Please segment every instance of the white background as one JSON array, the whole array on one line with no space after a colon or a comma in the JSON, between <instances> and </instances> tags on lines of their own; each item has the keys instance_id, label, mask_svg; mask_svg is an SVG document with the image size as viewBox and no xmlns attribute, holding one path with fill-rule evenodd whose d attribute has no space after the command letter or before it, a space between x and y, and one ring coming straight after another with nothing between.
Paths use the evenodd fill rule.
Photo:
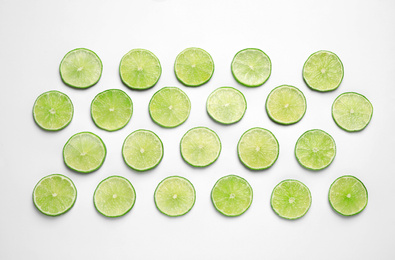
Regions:
<instances>
[{"instance_id":1,"label":"white background","mask_svg":"<svg viewBox=\"0 0 395 260\"><path fill-rule=\"evenodd\" d=\"M164 0L126 1L22 1L0 0L0 111L1 115L0 142L0 259L287 259L395 259L394 240L395 223L394 218L394 119L395 1L376 0L332 1L265 1ZM32 202L32 190L40 178L53 173L61 173L73 179L78 191L77 203L67 214L54 218L38 213ZM274 166L267 170L255 172L247 170L237 159L236 145L243 132L254 126L267 128L274 133L280 143L280 155ZM134 112L131 121L124 129L112 133L97 129L90 117L90 102L96 94L110 88L118 88L127 92L133 100ZM84 130L98 134L106 144L108 153L104 164L98 171L88 174L79 174L68 169L62 161L62 147L71 135ZM127 167L121 156L121 147L126 135L141 127L156 132L164 143L165 154L158 168L139 174ZM137 198L134 208L125 216L115 219L105 218L94 209L92 196L97 184L103 179L115 174L128 178L136 188ZM76 90L62 83L57 68L66 52L78 47L89 48L98 54L104 65L102 77L98 84L86 90ZM146 91L133 91L123 85L119 77L118 68L121 57L133 48L145 48L157 55L162 65L162 75L156 86ZM210 190L218 178L232 173L240 175L249 181L254 191L252 207L243 215L235 218L224 217L215 210L210 199ZM302 80L302 65L310 54L321 49L334 51L343 62L345 70L344 80L336 91L325 93L312 92ZM178 86L189 95L192 105L190 117L183 125L173 129L164 129L153 123L149 116L148 103L152 95L163 86ZM166 217L156 209L153 199L154 189L161 180L170 175L183 175L194 184L197 194L196 204L187 215L175 218ZM217 132L223 144L221 156L213 165L202 169L193 168L183 161L179 152L179 142L185 131L196 126L206 126ZM294 144L302 133L313 128L323 129L332 135L337 145L337 156L328 168L318 172L309 171L299 165L294 156ZM61 131L53 133L41 130L33 121L32 105L39 94L53 89L65 92L71 99L76 110L71 124ZM269 198L274 185L287 178L299 179L310 188L313 200L310 210L303 218L293 221L281 219L271 210ZM331 117L331 103L340 93L354 91L365 95L374 105L374 115L368 127L360 133L349 133L338 128ZM268 93L281 84L294 85L304 92L308 106L305 116L299 123L289 126L276 125L268 117L263 107ZM369 192L368 207L355 217L342 217L331 209L327 197L329 186L336 178L346 174L354 175L364 182ZM260 48L270 56L273 68L270 79L260 88L247 88L237 84L230 71L230 64L235 52L248 47ZM181 50L192 46L203 48L211 54L215 63L215 74L207 84L196 88L186 87L177 81L173 71L174 58ZM209 118L205 109L206 98L215 89L222 86L232 86L243 92L249 106L241 122L228 126L220 125Z\"/></svg>"}]
</instances>

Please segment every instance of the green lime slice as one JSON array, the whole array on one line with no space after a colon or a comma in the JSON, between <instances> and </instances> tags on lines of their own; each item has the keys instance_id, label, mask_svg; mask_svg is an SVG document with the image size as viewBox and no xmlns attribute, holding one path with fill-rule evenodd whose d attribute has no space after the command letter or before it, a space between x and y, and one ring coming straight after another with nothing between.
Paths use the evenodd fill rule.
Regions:
<instances>
[{"instance_id":1,"label":"green lime slice","mask_svg":"<svg viewBox=\"0 0 395 260\"><path fill-rule=\"evenodd\" d=\"M162 70L161 65L158 58L151 52L147 50L143 49L133 49L126 54L125 54L121 60L119 70L121 79L126 86L133 89L139 89L141 90L150 88L154 86L158 81L161 75Z\"/></svg>"},{"instance_id":2,"label":"green lime slice","mask_svg":"<svg viewBox=\"0 0 395 260\"><path fill-rule=\"evenodd\" d=\"M221 151L221 143L219 138L217 134L212 130L208 128L204 127L196 127L187 131L181 140L180 145L181 155L184 160L189 164L195 167L204 167L209 165L215 162L219 156Z\"/></svg>"},{"instance_id":3,"label":"green lime slice","mask_svg":"<svg viewBox=\"0 0 395 260\"><path fill-rule=\"evenodd\" d=\"M364 210L367 205L368 201L368 193L366 188L360 180L353 176L346 175L336 179L330 187L329 192L329 201L333 209L340 214L346 216L356 215L357 214Z\"/></svg>"},{"instance_id":4,"label":"green lime slice","mask_svg":"<svg viewBox=\"0 0 395 260\"><path fill-rule=\"evenodd\" d=\"M287 85L282 85L272 90L269 94L266 101L266 109L267 113L272 120L277 123L286 125L293 124L301 120L304 115L306 111L306 100L304 94L297 88L293 86Z\"/></svg>"},{"instance_id":5,"label":"green lime slice","mask_svg":"<svg viewBox=\"0 0 395 260\"><path fill-rule=\"evenodd\" d=\"M213 74L214 70L214 63L209 53L204 50L199 48L192 47L184 50L176 57L174 68L176 76L180 82L187 86L193 86L191 87L199 86L209 81Z\"/></svg>"},{"instance_id":6,"label":"green lime slice","mask_svg":"<svg viewBox=\"0 0 395 260\"><path fill-rule=\"evenodd\" d=\"M312 54L305 63L303 67L303 76L304 80L309 87L314 90L323 92L330 91L337 89L341 83L344 75L344 70L343 65L341 61L336 54L329 51L322 50Z\"/></svg>"},{"instance_id":7,"label":"green lime slice","mask_svg":"<svg viewBox=\"0 0 395 260\"><path fill-rule=\"evenodd\" d=\"M194 187L190 181L185 178L178 176L172 176L166 178L159 183L156 189L154 194L154 198L156 206L160 212L168 216L174 217L184 215L190 211L194 205L196 198L196 193Z\"/></svg>"},{"instance_id":8,"label":"green lime slice","mask_svg":"<svg viewBox=\"0 0 395 260\"><path fill-rule=\"evenodd\" d=\"M133 104L131 99L124 91L117 89L110 89L100 93L96 95L91 104L91 115L94 122L99 128L109 131L115 131L125 127L130 120L133 112Z\"/></svg>"},{"instance_id":9,"label":"green lime slice","mask_svg":"<svg viewBox=\"0 0 395 260\"><path fill-rule=\"evenodd\" d=\"M65 164L71 169L83 173L87 173L92 172L100 168L103 163L106 156L106 148L102 140L96 135L90 132L81 132L74 135L68 140L63 149L63 156Z\"/></svg>"},{"instance_id":10,"label":"green lime slice","mask_svg":"<svg viewBox=\"0 0 395 260\"><path fill-rule=\"evenodd\" d=\"M211 192L211 198L215 208L221 213L226 216L232 217L241 215L249 208L252 202L253 198L253 191L249 183L244 179L236 175L229 175L221 178L216 182Z\"/></svg>"},{"instance_id":11,"label":"green lime slice","mask_svg":"<svg viewBox=\"0 0 395 260\"><path fill-rule=\"evenodd\" d=\"M163 127L169 128L178 126L185 122L189 116L191 108L191 103L187 95L180 89L176 87L164 87L155 93L151 99L149 105L149 112L151 117L154 122Z\"/></svg>"},{"instance_id":12,"label":"green lime slice","mask_svg":"<svg viewBox=\"0 0 395 260\"><path fill-rule=\"evenodd\" d=\"M59 174L53 174L45 177L40 180L36 185L33 191L33 202L39 211L46 215L53 216L57 216L63 214L72 208L76 200L77 195L77 191L75 186L73 182L67 177L63 175Z\"/></svg>"},{"instance_id":13,"label":"green lime slice","mask_svg":"<svg viewBox=\"0 0 395 260\"><path fill-rule=\"evenodd\" d=\"M348 92L340 95L336 98L332 106L332 116L337 125L341 128L347 131L351 132L360 131L364 129L369 123L372 117L373 111L373 107L369 100L364 96L360 94L353 92Z\"/></svg>"},{"instance_id":14,"label":"green lime slice","mask_svg":"<svg viewBox=\"0 0 395 260\"><path fill-rule=\"evenodd\" d=\"M259 86L263 84L267 81L270 76L271 72L271 61L269 57L262 50L254 48L248 48L240 51L235 55L231 64L231 70L234 77L239 83L245 86L250 87L255 87Z\"/></svg>"},{"instance_id":15,"label":"green lime slice","mask_svg":"<svg viewBox=\"0 0 395 260\"><path fill-rule=\"evenodd\" d=\"M45 130L51 131L55 131L60 130L66 127L71 121L73 117L73 112L74 110L73 105L70 99L67 95L63 93L58 91L53 90L44 93L39 96L36 100L33 107L33 117L38 126Z\"/></svg>"},{"instance_id":16,"label":"green lime slice","mask_svg":"<svg viewBox=\"0 0 395 260\"><path fill-rule=\"evenodd\" d=\"M247 108L246 100L243 94L238 90L234 88L230 87L221 87L213 91L208 97L206 106L208 114L216 121L223 124L230 124L235 123L241 120L244 115Z\"/></svg>"},{"instance_id":17,"label":"green lime slice","mask_svg":"<svg viewBox=\"0 0 395 260\"><path fill-rule=\"evenodd\" d=\"M94 193L93 199L95 207L98 212L107 217L119 217L124 215L130 211L135 204L136 196L135 190L130 181L123 177L119 176L110 176L99 183Z\"/></svg>"},{"instance_id":18,"label":"green lime slice","mask_svg":"<svg viewBox=\"0 0 395 260\"><path fill-rule=\"evenodd\" d=\"M60 64L60 74L62 79L64 83L72 87L79 88L87 88L92 86L96 84L99 80L101 76L103 67L102 63L100 59L97 54L92 51L88 49L82 48L77 48L67 53L62 60Z\"/></svg>"},{"instance_id":19,"label":"green lime slice","mask_svg":"<svg viewBox=\"0 0 395 260\"><path fill-rule=\"evenodd\" d=\"M163 155L163 146L162 142L158 136L154 132L147 130L141 129L135 131L127 136L123 144L122 150L122 154L125 162L128 166L135 170L140 171L145 171L151 169L155 167L161 162Z\"/></svg>"},{"instance_id":20,"label":"green lime slice","mask_svg":"<svg viewBox=\"0 0 395 260\"><path fill-rule=\"evenodd\" d=\"M237 149L239 158L244 165L250 169L255 170L261 170L266 169L270 167L274 164L278 157L279 153L279 145L277 140L273 134L269 130L262 128L256 127L248 130L242 135L238 143Z\"/></svg>"},{"instance_id":21,"label":"green lime slice","mask_svg":"<svg viewBox=\"0 0 395 260\"><path fill-rule=\"evenodd\" d=\"M295 154L298 161L302 166L308 169L313 170L320 170L325 168L331 164L336 154L336 147L334 139L327 133L325 131L317 129L313 129L305 132L301 135L297 141L295 148Z\"/></svg>"},{"instance_id":22,"label":"green lime slice","mask_svg":"<svg viewBox=\"0 0 395 260\"><path fill-rule=\"evenodd\" d=\"M281 182L274 188L271 197L271 206L275 213L281 217L287 219L297 219L302 217L306 214L310 207L312 199L310 191L307 186L298 180L293 180L289 179Z\"/></svg>"}]
</instances>

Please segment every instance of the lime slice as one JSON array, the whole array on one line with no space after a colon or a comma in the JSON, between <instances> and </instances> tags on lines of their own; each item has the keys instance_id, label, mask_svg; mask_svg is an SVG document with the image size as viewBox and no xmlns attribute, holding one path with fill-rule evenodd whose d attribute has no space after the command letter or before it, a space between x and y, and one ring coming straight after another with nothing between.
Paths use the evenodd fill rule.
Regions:
<instances>
[{"instance_id":1,"label":"lime slice","mask_svg":"<svg viewBox=\"0 0 395 260\"><path fill-rule=\"evenodd\" d=\"M286 125L293 124L301 120L304 115L306 111L306 101L305 97L301 91L297 88L293 86L286 85L282 85L272 90L268 96L266 102L266 110L269 116L273 121L277 123Z\"/></svg>"},{"instance_id":2,"label":"lime slice","mask_svg":"<svg viewBox=\"0 0 395 260\"><path fill-rule=\"evenodd\" d=\"M143 49L133 49L126 54L125 54L121 60L119 70L121 79L126 86L133 89L139 89L141 90L150 88L154 86L158 81L161 75L162 70L161 65L158 58L151 52L147 50Z\"/></svg>"},{"instance_id":3,"label":"lime slice","mask_svg":"<svg viewBox=\"0 0 395 260\"><path fill-rule=\"evenodd\" d=\"M208 97L206 106L208 114L216 121L223 124L230 124L235 123L241 120L244 115L247 108L247 104L244 95L239 91L231 87L222 87L213 91Z\"/></svg>"},{"instance_id":4,"label":"lime slice","mask_svg":"<svg viewBox=\"0 0 395 260\"><path fill-rule=\"evenodd\" d=\"M161 126L169 128L178 126L185 122L189 116L191 108L191 103L187 95L180 89L176 87L164 87L155 93L151 99L149 105L149 112L151 117L154 122Z\"/></svg>"},{"instance_id":5,"label":"lime slice","mask_svg":"<svg viewBox=\"0 0 395 260\"><path fill-rule=\"evenodd\" d=\"M255 87L259 86L263 84L267 81L270 76L271 72L271 60L262 50L253 48L249 48L239 51L234 57L231 66L232 73L235 79L241 84L248 87Z\"/></svg>"},{"instance_id":6,"label":"lime slice","mask_svg":"<svg viewBox=\"0 0 395 260\"><path fill-rule=\"evenodd\" d=\"M360 94L352 92L348 92L340 95L336 98L332 106L332 116L337 125L341 128L345 130L350 132L359 131L363 130L369 123L372 117L373 111L373 106L367 98Z\"/></svg>"},{"instance_id":7,"label":"lime slice","mask_svg":"<svg viewBox=\"0 0 395 260\"><path fill-rule=\"evenodd\" d=\"M266 169L270 167L274 164L278 157L279 153L279 145L277 140L273 134L269 130L257 127L248 130L242 135L238 143L237 149L239 158L244 165L250 169L255 170L261 170Z\"/></svg>"},{"instance_id":8,"label":"lime slice","mask_svg":"<svg viewBox=\"0 0 395 260\"><path fill-rule=\"evenodd\" d=\"M330 91L337 89L342 81L344 74L344 70L343 65L337 55L329 51L322 50L314 53L308 58L303 67L303 76L304 80L309 87L314 90L323 92Z\"/></svg>"},{"instance_id":9,"label":"lime slice","mask_svg":"<svg viewBox=\"0 0 395 260\"><path fill-rule=\"evenodd\" d=\"M74 135L68 140L63 149L63 156L65 164L71 169L83 173L87 173L92 172L100 168L104 161L106 154L106 148L102 140L96 135L90 132L81 132Z\"/></svg>"},{"instance_id":10,"label":"lime slice","mask_svg":"<svg viewBox=\"0 0 395 260\"><path fill-rule=\"evenodd\" d=\"M312 199L310 191L306 185L301 182L297 180L292 180L288 179L290 180L285 180L279 183L274 189L271 196L271 206L275 213L281 217L287 219L296 219L300 218L306 214L310 207Z\"/></svg>"},{"instance_id":11,"label":"lime slice","mask_svg":"<svg viewBox=\"0 0 395 260\"><path fill-rule=\"evenodd\" d=\"M253 196L253 191L249 183L244 179L238 176L234 175L229 175L221 178L216 182L212 190L211 194L211 198L215 208L221 213L226 216L232 217L241 215L249 208L252 202Z\"/></svg>"},{"instance_id":12,"label":"lime slice","mask_svg":"<svg viewBox=\"0 0 395 260\"><path fill-rule=\"evenodd\" d=\"M125 162L128 166L135 170L140 171L145 171L151 169L155 167L161 162L163 155L163 146L162 142L158 136L154 133L152 131L140 129L135 131L127 136L123 144L122 150L122 154Z\"/></svg>"},{"instance_id":13,"label":"lime slice","mask_svg":"<svg viewBox=\"0 0 395 260\"><path fill-rule=\"evenodd\" d=\"M209 53L204 50L199 48L192 47L184 50L176 57L174 68L176 76L180 82L187 86L199 86L209 81L213 74L214 70L214 63Z\"/></svg>"},{"instance_id":14,"label":"lime slice","mask_svg":"<svg viewBox=\"0 0 395 260\"><path fill-rule=\"evenodd\" d=\"M124 91L117 89L110 89L100 93L96 95L91 104L91 115L94 122L99 128L109 131L115 131L125 127L128 122L129 122L133 112L133 104L131 99Z\"/></svg>"},{"instance_id":15,"label":"lime slice","mask_svg":"<svg viewBox=\"0 0 395 260\"><path fill-rule=\"evenodd\" d=\"M185 178L178 176L172 176L166 178L159 183L155 191L154 196L155 203L158 210L164 214L172 217L184 215L190 211L194 205L196 197L195 191L194 187L190 181Z\"/></svg>"},{"instance_id":16,"label":"lime slice","mask_svg":"<svg viewBox=\"0 0 395 260\"><path fill-rule=\"evenodd\" d=\"M67 53L62 60L60 64L60 74L62 79L64 83L72 87L79 88L87 88L96 84L99 80L101 76L103 66L101 61L99 57L93 51L83 48L77 48Z\"/></svg>"},{"instance_id":17,"label":"lime slice","mask_svg":"<svg viewBox=\"0 0 395 260\"><path fill-rule=\"evenodd\" d=\"M73 182L67 177L63 175L59 174L53 174L45 177L40 180L36 185L33 191L33 202L37 209L44 214L51 216L57 216L62 214L66 212L72 208L76 200L77 194L76 188Z\"/></svg>"},{"instance_id":18,"label":"lime slice","mask_svg":"<svg viewBox=\"0 0 395 260\"><path fill-rule=\"evenodd\" d=\"M368 193L366 188L360 180L353 176L346 175L336 179L330 187L329 192L329 201L333 209L337 212L342 215L348 216L355 215L359 213L364 210L367 205L368 201Z\"/></svg>"},{"instance_id":19,"label":"lime slice","mask_svg":"<svg viewBox=\"0 0 395 260\"><path fill-rule=\"evenodd\" d=\"M209 165L215 162L219 156L221 151L221 143L219 138L217 134L212 130L208 128L204 127L196 127L191 129L185 133L181 140L180 147L182 158L189 164L196 167L204 167Z\"/></svg>"},{"instance_id":20,"label":"lime slice","mask_svg":"<svg viewBox=\"0 0 395 260\"><path fill-rule=\"evenodd\" d=\"M67 95L63 93L58 91L53 90L44 93L39 96L36 100L33 107L33 117L38 126L45 130L51 131L55 131L60 130L64 128L71 122L73 115L74 108L72 103L70 99Z\"/></svg>"},{"instance_id":21,"label":"lime slice","mask_svg":"<svg viewBox=\"0 0 395 260\"><path fill-rule=\"evenodd\" d=\"M301 135L297 141L295 148L295 154L298 161L301 165L308 169L315 170L320 170L325 168L331 164L336 154L336 147L334 139L327 133L322 130L317 129L313 129L306 132Z\"/></svg>"}]
</instances>

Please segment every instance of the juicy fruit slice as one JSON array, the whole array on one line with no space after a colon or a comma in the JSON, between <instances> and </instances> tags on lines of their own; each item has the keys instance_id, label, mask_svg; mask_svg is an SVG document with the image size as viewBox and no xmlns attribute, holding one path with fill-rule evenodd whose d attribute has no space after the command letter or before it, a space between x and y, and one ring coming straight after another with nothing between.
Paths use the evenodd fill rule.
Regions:
<instances>
[{"instance_id":1,"label":"juicy fruit slice","mask_svg":"<svg viewBox=\"0 0 395 260\"><path fill-rule=\"evenodd\" d=\"M259 86L263 84L267 81L270 76L271 72L271 61L269 57L262 50L253 48L248 48L238 52L234 57L231 66L232 73L235 79L241 84L248 87L255 87Z\"/></svg>"},{"instance_id":2,"label":"juicy fruit slice","mask_svg":"<svg viewBox=\"0 0 395 260\"><path fill-rule=\"evenodd\" d=\"M161 65L158 58L151 52L147 50L143 49L133 49L126 54L125 54L121 60L119 70L121 79L126 86L133 89L139 89L141 90L150 88L154 86L158 81L161 75L162 70Z\"/></svg>"},{"instance_id":3,"label":"juicy fruit slice","mask_svg":"<svg viewBox=\"0 0 395 260\"><path fill-rule=\"evenodd\" d=\"M211 194L211 198L215 208L221 213L226 216L238 216L244 213L250 206L252 202L253 196L253 191L249 183L244 179L236 175L229 175L221 178L216 182L212 190Z\"/></svg>"},{"instance_id":4,"label":"juicy fruit slice","mask_svg":"<svg viewBox=\"0 0 395 260\"><path fill-rule=\"evenodd\" d=\"M208 97L206 106L208 114L216 121L223 124L230 124L235 123L241 120L245 113L247 106L245 98L243 94L239 91L231 87L222 87L213 91Z\"/></svg>"},{"instance_id":5,"label":"juicy fruit slice","mask_svg":"<svg viewBox=\"0 0 395 260\"><path fill-rule=\"evenodd\" d=\"M76 200L77 194L76 188L73 182L67 177L63 175L59 174L53 174L45 177L40 180L36 185L33 191L33 201L38 210L44 214L51 216L57 216L63 214L72 208Z\"/></svg>"},{"instance_id":6,"label":"juicy fruit slice","mask_svg":"<svg viewBox=\"0 0 395 260\"><path fill-rule=\"evenodd\" d=\"M94 205L98 212L107 217L119 217L124 215L130 211L134 205L136 198L136 194L134 188L130 182L126 178L119 176L110 176L99 183L94 193Z\"/></svg>"},{"instance_id":7,"label":"juicy fruit slice","mask_svg":"<svg viewBox=\"0 0 395 260\"><path fill-rule=\"evenodd\" d=\"M129 122L133 112L133 104L131 99L124 91L117 89L110 89L100 93L96 95L91 104L91 115L94 122L99 128L109 131L115 131L125 127L128 122Z\"/></svg>"},{"instance_id":8,"label":"juicy fruit slice","mask_svg":"<svg viewBox=\"0 0 395 260\"><path fill-rule=\"evenodd\" d=\"M303 67L303 76L304 80L309 87L314 90L323 92L335 90L339 86L342 81L344 74L344 70L343 65L337 55L329 51L322 50L312 54L307 60Z\"/></svg>"},{"instance_id":9,"label":"juicy fruit slice","mask_svg":"<svg viewBox=\"0 0 395 260\"><path fill-rule=\"evenodd\" d=\"M71 121L73 117L74 108L72 103L70 99L67 95L63 93L58 91L53 90L44 93L39 96L36 100L33 107L33 115L34 119L38 126L45 130L51 131L55 131L60 130L66 127Z\"/></svg>"},{"instance_id":10,"label":"juicy fruit slice","mask_svg":"<svg viewBox=\"0 0 395 260\"><path fill-rule=\"evenodd\" d=\"M345 130L350 132L359 131L363 130L369 123L372 117L373 111L373 106L367 98L360 94L352 92L348 92L340 95L336 98L332 106L332 116L337 125L341 128Z\"/></svg>"},{"instance_id":11,"label":"juicy fruit slice","mask_svg":"<svg viewBox=\"0 0 395 260\"><path fill-rule=\"evenodd\" d=\"M74 135L68 140L63 149L63 156L65 164L71 169L78 172L87 173L92 172L98 169L103 164L106 154L106 148L102 140L96 135L90 132L81 132Z\"/></svg>"},{"instance_id":12,"label":"juicy fruit slice","mask_svg":"<svg viewBox=\"0 0 395 260\"><path fill-rule=\"evenodd\" d=\"M214 63L209 53L204 50L199 48L192 47L184 50L176 57L174 68L176 76L180 82L187 86L199 86L209 81L213 74L214 70Z\"/></svg>"},{"instance_id":13,"label":"juicy fruit slice","mask_svg":"<svg viewBox=\"0 0 395 260\"><path fill-rule=\"evenodd\" d=\"M67 53L64 57L60 64L60 74L62 79L64 83L72 87L79 88L87 88L97 83L101 77L103 65L99 57L92 51L87 49L81 48L77 48Z\"/></svg>"},{"instance_id":14,"label":"juicy fruit slice","mask_svg":"<svg viewBox=\"0 0 395 260\"><path fill-rule=\"evenodd\" d=\"M158 210L164 214L172 217L184 215L190 211L194 205L196 197L196 193L194 187L190 181L185 178L178 176L172 176L166 178L159 183L155 191L154 196L155 203Z\"/></svg>"},{"instance_id":15,"label":"juicy fruit slice","mask_svg":"<svg viewBox=\"0 0 395 260\"><path fill-rule=\"evenodd\" d=\"M166 127L175 127L180 125L186 121L189 116L191 108L191 103L187 95L180 89L176 87L164 87L155 93L151 99L149 105L149 112L151 117L154 122L161 126Z\"/></svg>"}]
</instances>

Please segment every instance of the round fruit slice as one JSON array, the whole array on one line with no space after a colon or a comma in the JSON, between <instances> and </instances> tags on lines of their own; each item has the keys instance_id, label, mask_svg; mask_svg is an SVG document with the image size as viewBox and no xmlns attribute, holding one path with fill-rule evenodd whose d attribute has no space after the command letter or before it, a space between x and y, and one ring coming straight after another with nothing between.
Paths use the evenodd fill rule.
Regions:
<instances>
[{"instance_id":1,"label":"round fruit slice","mask_svg":"<svg viewBox=\"0 0 395 260\"><path fill-rule=\"evenodd\" d=\"M119 217L124 215L130 211L135 204L136 196L135 190L130 181L123 177L119 176L110 176L99 183L94 193L94 205L98 212L107 217Z\"/></svg>"},{"instance_id":2,"label":"round fruit slice","mask_svg":"<svg viewBox=\"0 0 395 260\"><path fill-rule=\"evenodd\" d=\"M60 130L64 128L71 122L73 115L74 108L72 103L70 99L67 95L63 93L58 91L53 90L44 93L39 96L36 100L33 107L33 117L38 126L45 130L51 131L55 131Z\"/></svg>"},{"instance_id":3,"label":"round fruit slice","mask_svg":"<svg viewBox=\"0 0 395 260\"><path fill-rule=\"evenodd\" d=\"M314 90L323 92L330 91L337 89L342 81L344 74L344 70L343 65L337 55L329 51L322 50L312 54L305 63L303 67L303 76L304 80L309 87Z\"/></svg>"},{"instance_id":4,"label":"round fruit slice","mask_svg":"<svg viewBox=\"0 0 395 260\"><path fill-rule=\"evenodd\" d=\"M160 212L164 214L172 217L184 215L190 211L194 205L196 197L196 193L194 187L190 181L185 178L178 176L172 176L166 178L159 183L156 189L154 194L154 198L156 206Z\"/></svg>"},{"instance_id":5,"label":"round fruit slice","mask_svg":"<svg viewBox=\"0 0 395 260\"><path fill-rule=\"evenodd\" d=\"M192 47L184 50L176 57L174 68L176 76L180 82L187 86L199 86L209 81L213 74L214 70L214 63L209 53L204 50L199 48Z\"/></svg>"},{"instance_id":6,"label":"round fruit slice","mask_svg":"<svg viewBox=\"0 0 395 260\"><path fill-rule=\"evenodd\" d=\"M189 116L191 108L191 103L187 95L180 89L176 87L164 87L155 93L151 99L149 105L149 112L151 117L154 122L163 127L169 128L178 126L185 122Z\"/></svg>"},{"instance_id":7,"label":"round fruit slice","mask_svg":"<svg viewBox=\"0 0 395 260\"><path fill-rule=\"evenodd\" d=\"M133 112L133 104L131 99L124 91L117 89L110 89L100 93L96 95L91 104L91 115L94 122L99 128L109 131L115 131L125 127L128 122L129 122Z\"/></svg>"},{"instance_id":8,"label":"round fruit slice","mask_svg":"<svg viewBox=\"0 0 395 260\"><path fill-rule=\"evenodd\" d=\"M250 87L255 87L259 86L263 84L267 81L270 76L271 72L271 60L262 50L253 48L248 48L240 51L234 56L231 66L231 70L234 77L239 83L245 86Z\"/></svg>"},{"instance_id":9,"label":"round fruit slice","mask_svg":"<svg viewBox=\"0 0 395 260\"><path fill-rule=\"evenodd\" d=\"M162 142L158 136L154 133L152 131L140 129L135 131L128 136L125 140L122 149L122 153L125 163L130 167L135 170L140 171L145 171L151 169L155 167L161 162L163 155L163 146Z\"/></svg>"},{"instance_id":10,"label":"round fruit slice","mask_svg":"<svg viewBox=\"0 0 395 260\"><path fill-rule=\"evenodd\" d=\"M62 214L66 212L72 208L76 200L77 194L76 188L73 182L67 177L63 175L59 174L53 174L45 177L40 180L36 185L33 191L33 202L39 211L46 215L53 216L57 216Z\"/></svg>"},{"instance_id":11,"label":"round fruit slice","mask_svg":"<svg viewBox=\"0 0 395 260\"><path fill-rule=\"evenodd\" d=\"M285 180L279 183L274 189L271 196L271 206L275 213L281 217L287 219L296 219L300 218L306 214L309 209L311 205L312 200L310 191L306 185L301 182L297 180L292 180L288 179L290 180Z\"/></svg>"},{"instance_id":12,"label":"round fruit slice","mask_svg":"<svg viewBox=\"0 0 395 260\"><path fill-rule=\"evenodd\" d=\"M64 83L72 87L79 88L87 88L96 84L99 80L101 76L103 66L101 61L99 57L93 51L83 48L77 48L67 53L62 60L60 64L60 74L62 79Z\"/></svg>"},{"instance_id":13,"label":"round fruit slice","mask_svg":"<svg viewBox=\"0 0 395 260\"><path fill-rule=\"evenodd\" d=\"M96 135L90 132L81 132L74 135L68 140L63 149L63 156L65 164L71 169L83 173L87 173L92 172L100 168L104 161L106 154L106 148L102 140Z\"/></svg>"},{"instance_id":14,"label":"round fruit slice","mask_svg":"<svg viewBox=\"0 0 395 260\"><path fill-rule=\"evenodd\" d=\"M208 114L216 121L223 124L230 124L235 123L241 120L244 115L247 108L247 104L244 95L239 91L231 87L222 87L213 91L208 97L206 106Z\"/></svg>"},{"instance_id":15,"label":"round fruit slice","mask_svg":"<svg viewBox=\"0 0 395 260\"><path fill-rule=\"evenodd\" d=\"M133 89L139 89L141 90L150 88L154 86L158 81L161 75L162 70L161 65L158 58L151 52L147 50L143 49L133 49L126 54L125 54L121 60L119 70L121 79L126 86Z\"/></svg>"},{"instance_id":16,"label":"round fruit slice","mask_svg":"<svg viewBox=\"0 0 395 260\"><path fill-rule=\"evenodd\" d=\"M241 215L249 208L252 202L253 198L253 191L249 183L244 179L236 175L229 175L221 178L216 182L212 190L211 194L211 198L215 208L221 213L226 216L232 217Z\"/></svg>"},{"instance_id":17,"label":"round fruit slice","mask_svg":"<svg viewBox=\"0 0 395 260\"><path fill-rule=\"evenodd\" d=\"M279 145L277 140L273 134L268 130L262 128L256 127L248 130L242 135L238 143L237 149L239 158L242 163L247 167L253 170L261 170L266 169L270 167L274 164L278 157L279 153Z\"/></svg>"},{"instance_id":18,"label":"round fruit slice","mask_svg":"<svg viewBox=\"0 0 395 260\"><path fill-rule=\"evenodd\" d=\"M373 111L373 106L367 98L360 94L352 92L348 92L340 95L336 98L332 106L332 116L337 125L341 128L347 131L351 132L360 131L364 129L369 123L372 117Z\"/></svg>"}]
</instances>

